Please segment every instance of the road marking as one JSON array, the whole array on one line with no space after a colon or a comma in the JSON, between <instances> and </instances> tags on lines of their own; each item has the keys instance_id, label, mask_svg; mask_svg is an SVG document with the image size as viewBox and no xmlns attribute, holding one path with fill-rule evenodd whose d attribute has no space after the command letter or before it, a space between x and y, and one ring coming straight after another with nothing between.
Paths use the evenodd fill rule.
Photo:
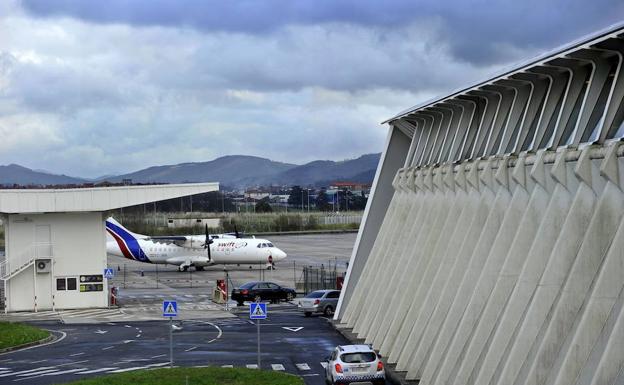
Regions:
<instances>
[{"instance_id":1,"label":"road marking","mask_svg":"<svg viewBox=\"0 0 624 385\"><path fill-rule=\"evenodd\" d=\"M77 353L69 355L71 357L79 356L85 354L84 352L79 352L81 353Z\"/></svg>"},{"instance_id":2,"label":"road marking","mask_svg":"<svg viewBox=\"0 0 624 385\"><path fill-rule=\"evenodd\" d=\"M101 349L102 350L108 350L114 348L114 346L110 346L106 347Z\"/></svg>"},{"instance_id":3,"label":"road marking","mask_svg":"<svg viewBox=\"0 0 624 385\"><path fill-rule=\"evenodd\" d=\"M127 344L134 341L135 340L124 340L123 343L126 344Z\"/></svg>"},{"instance_id":4,"label":"road marking","mask_svg":"<svg viewBox=\"0 0 624 385\"><path fill-rule=\"evenodd\" d=\"M13 375L17 375L39 371L55 368L55 366L44 366L46 367L42 367L26 370L20 371L2 375L0 375L0 377L5 377Z\"/></svg>"},{"instance_id":5,"label":"road marking","mask_svg":"<svg viewBox=\"0 0 624 385\"><path fill-rule=\"evenodd\" d=\"M36 376L41 375L45 373L54 372L58 370L56 369L46 369L48 370L36 371L30 373L18 374L15 376L19 377L32 376Z\"/></svg>"},{"instance_id":6,"label":"road marking","mask_svg":"<svg viewBox=\"0 0 624 385\"><path fill-rule=\"evenodd\" d=\"M223 365L220 367L225 368L233 368L233 365Z\"/></svg>"},{"instance_id":7,"label":"road marking","mask_svg":"<svg viewBox=\"0 0 624 385\"><path fill-rule=\"evenodd\" d=\"M285 369L285 367L281 364L271 364L272 369L276 371L284 371Z\"/></svg>"},{"instance_id":8,"label":"road marking","mask_svg":"<svg viewBox=\"0 0 624 385\"><path fill-rule=\"evenodd\" d=\"M282 327L282 328L293 332L297 332L303 329L305 327Z\"/></svg>"},{"instance_id":9,"label":"road marking","mask_svg":"<svg viewBox=\"0 0 624 385\"><path fill-rule=\"evenodd\" d=\"M197 346L193 346L195 347L192 347L188 349L185 350L185 352L189 352L194 350L198 347Z\"/></svg>"},{"instance_id":10,"label":"road marking","mask_svg":"<svg viewBox=\"0 0 624 385\"><path fill-rule=\"evenodd\" d=\"M249 369L258 369L258 365L256 364L248 364L245 366Z\"/></svg>"},{"instance_id":11,"label":"road marking","mask_svg":"<svg viewBox=\"0 0 624 385\"><path fill-rule=\"evenodd\" d=\"M152 358L150 359L158 358L166 356L166 354L160 354L162 355L157 355L149 358Z\"/></svg>"},{"instance_id":12,"label":"road marking","mask_svg":"<svg viewBox=\"0 0 624 385\"><path fill-rule=\"evenodd\" d=\"M107 368L102 368L86 371L78 373L73 373L77 375L86 374L90 374L102 372L112 370L118 369L118 367L105 367Z\"/></svg>"},{"instance_id":13,"label":"road marking","mask_svg":"<svg viewBox=\"0 0 624 385\"><path fill-rule=\"evenodd\" d=\"M46 359L43 360L33 361L30 362L30 364L33 364L45 362L48 360Z\"/></svg>"},{"instance_id":14,"label":"road marking","mask_svg":"<svg viewBox=\"0 0 624 385\"><path fill-rule=\"evenodd\" d=\"M104 331L104 330L99 329L93 333L98 334L104 334L108 333L108 331Z\"/></svg>"},{"instance_id":15,"label":"road marking","mask_svg":"<svg viewBox=\"0 0 624 385\"><path fill-rule=\"evenodd\" d=\"M70 373L81 372L88 368L79 368L77 369L73 369L61 371L50 373L45 374L42 376L54 376L64 374L68 374Z\"/></svg>"},{"instance_id":16,"label":"road marking","mask_svg":"<svg viewBox=\"0 0 624 385\"><path fill-rule=\"evenodd\" d=\"M4 371L0 371L0 374L10 373L12 371L10 370L2 370Z\"/></svg>"},{"instance_id":17,"label":"road marking","mask_svg":"<svg viewBox=\"0 0 624 385\"><path fill-rule=\"evenodd\" d=\"M124 325L124 327L129 328L133 327L129 325Z\"/></svg>"},{"instance_id":18,"label":"road marking","mask_svg":"<svg viewBox=\"0 0 624 385\"><path fill-rule=\"evenodd\" d=\"M321 365L324 369L327 368L328 363L326 362L320 362Z\"/></svg>"},{"instance_id":19,"label":"road marking","mask_svg":"<svg viewBox=\"0 0 624 385\"><path fill-rule=\"evenodd\" d=\"M141 334L138 334L134 337L136 338L140 338L141 336Z\"/></svg>"},{"instance_id":20,"label":"road marking","mask_svg":"<svg viewBox=\"0 0 624 385\"><path fill-rule=\"evenodd\" d=\"M304 371L311 370L311 369L307 363L299 363L295 366L300 370Z\"/></svg>"},{"instance_id":21,"label":"road marking","mask_svg":"<svg viewBox=\"0 0 624 385\"><path fill-rule=\"evenodd\" d=\"M163 363L151 364L149 365L133 367L115 370L107 372L108 373L119 373L143 369L154 367L158 367L167 365L171 364L169 362L165 362Z\"/></svg>"},{"instance_id":22,"label":"road marking","mask_svg":"<svg viewBox=\"0 0 624 385\"><path fill-rule=\"evenodd\" d=\"M311 374L306 374L300 375L303 377L319 376L319 374L315 373Z\"/></svg>"}]
</instances>

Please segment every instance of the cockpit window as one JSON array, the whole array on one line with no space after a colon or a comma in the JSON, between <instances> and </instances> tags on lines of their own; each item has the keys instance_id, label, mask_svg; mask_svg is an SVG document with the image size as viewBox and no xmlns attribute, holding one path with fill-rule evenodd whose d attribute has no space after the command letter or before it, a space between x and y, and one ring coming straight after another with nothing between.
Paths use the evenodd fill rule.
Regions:
<instances>
[{"instance_id":1,"label":"cockpit window","mask_svg":"<svg viewBox=\"0 0 624 385\"><path fill-rule=\"evenodd\" d=\"M257 248L262 248L262 244L260 242L257 246Z\"/></svg>"},{"instance_id":2,"label":"cockpit window","mask_svg":"<svg viewBox=\"0 0 624 385\"><path fill-rule=\"evenodd\" d=\"M273 244L269 242L268 244L267 242L268 247L274 247L274 245Z\"/></svg>"}]
</instances>

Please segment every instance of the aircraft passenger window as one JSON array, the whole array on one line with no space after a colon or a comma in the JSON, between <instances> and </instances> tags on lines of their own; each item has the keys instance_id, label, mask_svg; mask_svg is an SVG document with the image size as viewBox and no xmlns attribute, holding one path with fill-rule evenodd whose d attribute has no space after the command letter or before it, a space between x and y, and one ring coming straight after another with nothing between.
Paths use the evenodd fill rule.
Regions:
<instances>
[{"instance_id":1,"label":"aircraft passenger window","mask_svg":"<svg viewBox=\"0 0 624 385\"><path fill-rule=\"evenodd\" d=\"M75 278L67 278L67 290L76 290L77 288L77 279Z\"/></svg>"},{"instance_id":2,"label":"aircraft passenger window","mask_svg":"<svg viewBox=\"0 0 624 385\"><path fill-rule=\"evenodd\" d=\"M58 291L62 291L66 290L66 279L64 278L59 278L58 280L57 278L56 289Z\"/></svg>"},{"instance_id":3,"label":"aircraft passenger window","mask_svg":"<svg viewBox=\"0 0 624 385\"><path fill-rule=\"evenodd\" d=\"M262 246L262 244L258 244L257 247L257 248L261 248Z\"/></svg>"}]
</instances>

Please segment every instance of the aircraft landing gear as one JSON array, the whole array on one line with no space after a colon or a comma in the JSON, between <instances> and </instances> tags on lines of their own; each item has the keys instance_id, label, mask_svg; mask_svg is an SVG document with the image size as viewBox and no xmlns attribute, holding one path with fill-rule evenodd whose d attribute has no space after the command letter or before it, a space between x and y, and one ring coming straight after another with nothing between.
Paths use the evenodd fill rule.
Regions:
<instances>
[{"instance_id":1,"label":"aircraft landing gear","mask_svg":"<svg viewBox=\"0 0 624 385\"><path fill-rule=\"evenodd\" d=\"M202 266L195 266L196 271L204 271L204 267Z\"/></svg>"},{"instance_id":2,"label":"aircraft landing gear","mask_svg":"<svg viewBox=\"0 0 624 385\"><path fill-rule=\"evenodd\" d=\"M266 269L269 270L276 270L276 266L273 264L269 264L271 265L267 265Z\"/></svg>"},{"instance_id":3,"label":"aircraft landing gear","mask_svg":"<svg viewBox=\"0 0 624 385\"><path fill-rule=\"evenodd\" d=\"M179 269L180 272L187 272L189 268L189 265L180 265L178 269Z\"/></svg>"}]
</instances>

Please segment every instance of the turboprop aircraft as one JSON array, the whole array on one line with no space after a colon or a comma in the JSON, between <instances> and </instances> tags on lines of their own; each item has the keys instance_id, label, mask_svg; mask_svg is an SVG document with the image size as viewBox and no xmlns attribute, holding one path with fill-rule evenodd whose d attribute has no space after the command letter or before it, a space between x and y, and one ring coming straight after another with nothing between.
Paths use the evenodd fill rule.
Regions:
<instances>
[{"instance_id":1,"label":"turboprop aircraft","mask_svg":"<svg viewBox=\"0 0 624 385\"><path fill-rule=\"evenodd\" d=\"M106 221L106 230L110 237L107 240L107 254L123 257L147 263L176 265L180 271L187 271L192 265L198 272L209 266L223 264L251 265L266 264L267 269L274 269L274 263L282 260L288 257L286 253L273 245L269 240L252 237L243 237L236 231L234 235L226 234L209 235L207 225L205 235L172 236L150 236L142 235L131 232L110 216Z\"/></svg>"}]
</instances>

